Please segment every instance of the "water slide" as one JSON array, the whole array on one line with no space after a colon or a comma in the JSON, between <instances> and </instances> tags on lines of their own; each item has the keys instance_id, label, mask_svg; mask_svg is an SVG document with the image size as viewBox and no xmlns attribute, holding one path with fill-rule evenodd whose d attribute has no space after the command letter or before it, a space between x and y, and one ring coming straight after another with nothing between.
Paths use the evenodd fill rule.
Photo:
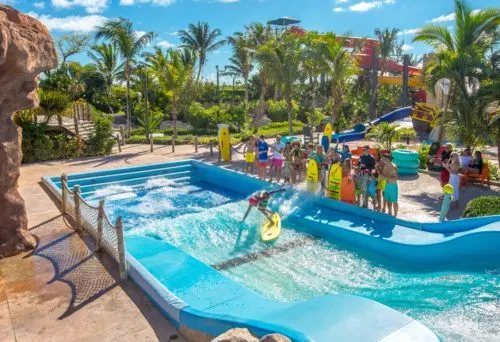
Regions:
<instances>
[{"instance_id":1,"label":"water slide","mask_svg":"<svg viewBox=\"0 0 500 342\"><path fill-rule=\"evenodd\" d=\"M410 116L413 110L411 106L399 108L376 119L370 122L364 124L360 124L356 125L353 129L344 131L340 133L336 134L332 134L332 143L335 142L339 143L356 141L361 140L365 138L366 133L368 133L372 126L378 125L383 122L387 122L390 123L404 118Z\"/></svg>"}]
</instances>

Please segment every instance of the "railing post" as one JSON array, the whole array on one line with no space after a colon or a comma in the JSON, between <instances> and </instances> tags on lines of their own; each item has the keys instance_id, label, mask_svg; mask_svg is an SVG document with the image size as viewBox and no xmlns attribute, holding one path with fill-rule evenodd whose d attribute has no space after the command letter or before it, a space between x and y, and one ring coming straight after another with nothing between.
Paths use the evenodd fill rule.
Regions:
<instances>
[{"instance_id":1,"label":"railing post","mask_svg":"<svg viewBox=\"0 0 500 342\"><path fill-rule=\"evenodd\" d=\"M153 152L154 148L153 135L154 134L150 134L149 138L150 142L150 152Z\"/></svg>"},{"instance_id":2,"label":"railing post","mask_svg":"<svg viewBox=\"0 0 500 342\"><path fill-rule=\"evenodd\" d=\"M232 145L230 143L229 145L229 149L230 147L229 153L230 151L229 160L232 161L232 153L233 153L232 149Z\"/></svg>"},{"instance_id":3,"label":"railing post","mask_svg":"<svg viewBox=\"0 0 500 342\"><path fill-rule=\"evenodd\" d=\"M79 135L78 118L78 105L75 101L73 104L73 111L74 125L75 133L78 137Z\"/></svg>"},{"instance_id":4,"label":"railing post","mask_svg":"<svg viewBox=\"0 0 500 342\"><path fill-rule=\"evenodd\" d=\"M82 228L81 223L80 202L80 198L79 200L80 194L80 187L79 185L75 185L73 188L74 199L75 211L75 217L77 228L77 230L80 230Z\"/></svg>"},{"instance_id":5,"label":"railing post","mask_svg":"<svg viewBox=\"0 0 500 342\"><path fill-rule=\"evenodd\" d=\"M104 205L105 201L100 199L98 209L98 222L97 231L96 252L98 252L101 250L103 234L103 230L104 210Z\"/></svg>"},{"instance_id":6,"label":"railing post","mask_svg":"<svg viewBox=\"0 0 500 342\"><path fill-rule=\"evenodd\" d=\"M198 136L195 136L195 153L198 153Z\"/></svg>"},{"instance_id":7,"label":"railing post","mask_svg":"<svg viewBox=\"0 0 500 342\"><path fill-rule=\"evenodd\" d=\"M117 144L119 152L122 152L121 145L120 137L118 136L116 137L117 141Z\"/></svg>"},{"instance_id":8,"label":"railing post","mask_svg":"<svg viewBox=\"0 0 500 342\"><path fill-rule=\"evenodd\" d=\"M121 280L124 281L127 279L127 270L125 258L125 248L124 244L123 231L122 218L118 217L115 224L117 232L118 244L119 263L120 277Z\"/></svg>"},{"instance_id":9,"label":"railing post","mask_svg":"<svg viewBox=\"0 0 500 342\"><path fill-rule=\"evenodd\" d=\"M62 198L62 203L61 201L62 208L62 212L63 216L66 212L67 210L67 189L66 191L67 183L67 176L64 172L61 176L61 180Z\"/></svg>"},{"instance_id":10,"label":"railing post","mask_svg":"<svg viewBox=\"0 0 500 342\"><path fill-rule=\"evenodd\" d=\"M209 142L210 154L212 157L213 155L213 146L212 142Z\"/></svg>"}]
</instances>

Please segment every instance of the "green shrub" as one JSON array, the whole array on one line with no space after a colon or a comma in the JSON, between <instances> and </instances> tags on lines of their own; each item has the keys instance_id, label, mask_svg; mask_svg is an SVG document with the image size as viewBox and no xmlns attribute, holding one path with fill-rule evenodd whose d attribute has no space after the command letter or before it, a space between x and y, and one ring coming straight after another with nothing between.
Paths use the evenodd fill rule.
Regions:
<instances>
[{"instance_id":1,"label":"green shrub","mask_svg":"<svg viewBox=\"0 0 500 342\"><path fill-rule=\"evenodd\" d=\"M276 101L272 100L267 101L268 108L267 113L269 118L274 122L279 122L288 121L288 113L287 104L285 100ZM292 119L296 118L299 107L295 101L292 101Z\"/></svg>"},{"instance_id":2,"label":"green shrub","mask_svg":"<svg viewBox=\"0 0 500 342\"><path fill-rule=\"evenodd\" d=\"M89 138L88 143L88 150L87 152L93 155L105 155L110 154L113 146L115 142L115 140L112 134L112 122L111 118L105 116L101 114L102 115L95 115L93 119L95 131Z\"/></svg>"},{"instance_id":3,"label":"green shrub","mask_svg":"<svg viewBox=\"0 0 500 342\"><path fill-rule=\"evenodd\" d=\"M420 169L427 169L428 166L430 145L426 144L422 144L418 150L419 155L420 165L419 164Z\"/></svg>"},{"instance_id":4,"label":"green shrub","mask_svg":"<svg viewBox=\"0 0 500 342\"><path fill-rule=\"evenodd\" d=\"M465 208L463 213L463 217L476 217L481 216L500 215L500 196L483 196L471 200L467 204Z\"/></svg>"},{"instance_id":5,"label":"green shrub","mask_svg":"<svg viewBox=\"0 0 500 342\"><path fill-rule=\"evenodd\" d=\"M500 178L499 166L491 161L489 159L488 164L490 172L490 178L495 181L498 181Z\"/></svg>"}]
</instances>

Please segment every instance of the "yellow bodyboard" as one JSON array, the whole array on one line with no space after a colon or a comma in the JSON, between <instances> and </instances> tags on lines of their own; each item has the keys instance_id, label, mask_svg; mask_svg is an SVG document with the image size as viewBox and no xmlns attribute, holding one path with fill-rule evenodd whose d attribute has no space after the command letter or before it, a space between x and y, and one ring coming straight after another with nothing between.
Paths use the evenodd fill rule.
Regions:
<instances>
[{"instance_id":1,"label":"yellow bodyboard","mask_svg":"<svg viewBox=\"0 0 500 342\"><path fill-rule=\"evenodd\" d=\"M219 141L219 147L221 155L222 160L225 161L229 161L230 159L230 143L229 132L228 127L220 127L219 130L219 137L218 135Z\"/></svg>"},{"instance_id":2,"label":"yellow bodyboard","mask_svg":"<svg viewBox=\"0 0 500 342\"><path fill-rule=\"evenodd\" d=\"M266 242L270 242L273 241L279 237L281 230L281 221L280 217L278 213L273 213L272 215L272 219L273 223L269 222L270 221L266 219L266 223L261 227L261 237L262 241Z\"/></svg>"},{"instance_id":3,"label":"yellow bodyboard","mask_svg":"<svg viewBox=\"0 0 500 342\"><path fill-rule=\"evenodd\" d=\"M329 173L328 180L328 197L339 200L341 199L341 195L342 173L342 168L340 164L336 163L331 166Z\"/></svg>"},{"instance_id":4,"label":"yellow bodyboard","mask_svg":"<svg viewBox=\"0 0 500 342\"><path fill-rule=\"evenodd\" d=\"M306 176L306 180L310 182L318 182L318 166L315 160L312 159L308 161L308 164Z\"/></svg>"},{"instance_id":5,"label":"yellow bodyboard","mask_svg":"<svg viewBox=\"0 0 500 342\"><path fill-rule=\"evenodd\" d=\"M332 132L332 127L330 123L327 123L325 126L324 130L323 135L328 137L329 144L330 143L331 143ZM325 152L327 152L326 150Z\"/></svg>"}]
</instances>

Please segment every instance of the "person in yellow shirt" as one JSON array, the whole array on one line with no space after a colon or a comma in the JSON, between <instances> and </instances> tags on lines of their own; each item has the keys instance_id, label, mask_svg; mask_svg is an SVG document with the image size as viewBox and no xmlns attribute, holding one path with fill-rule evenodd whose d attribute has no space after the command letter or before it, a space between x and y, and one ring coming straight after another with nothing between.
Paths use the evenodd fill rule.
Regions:
<instances>
[{"instance_id":1,"label":"person in yellow shirt","mask_svg":"<svg viewBox=\"0 0 500 342\"><path fill-rule=\"evenodd\" d=\"M254 136L252 135L248 141L246 143L244 147L244 153L246 165L245 170L245 172L247 175L250 168L250 173L253 174L254 170L255 159L255 155L256 141Z\"/></svg>"}]
</instances>

